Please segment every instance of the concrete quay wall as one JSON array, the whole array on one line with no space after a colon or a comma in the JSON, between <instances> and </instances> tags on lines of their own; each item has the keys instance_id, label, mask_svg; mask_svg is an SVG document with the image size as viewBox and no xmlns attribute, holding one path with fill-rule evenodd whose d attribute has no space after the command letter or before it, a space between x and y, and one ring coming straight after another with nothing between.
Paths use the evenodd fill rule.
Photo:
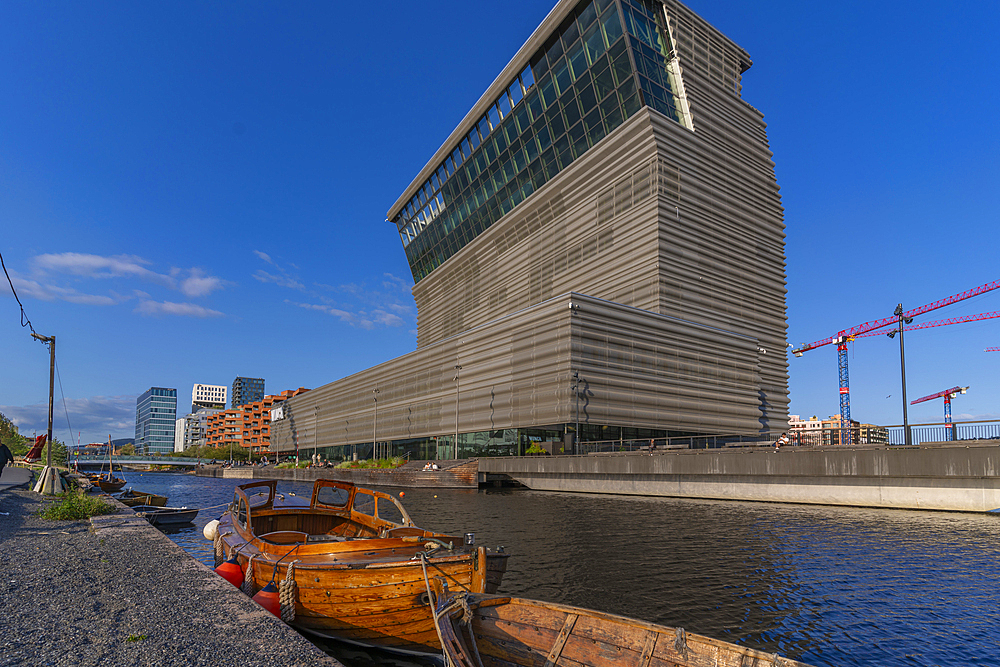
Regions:
<instances>
[{"instance_id":1,"label":"concrete quay wall","mask_svg":"<svg viewBox=\"0 0 1000 667\"><path fill-rule=\"evenodd\" d=\"M982 512L1000 511L1000 441L977 441L973 443L930 443L915 447L814 448L787 447L776 453L770 448L702 450L644 453L479 459L480 479L493 475L505 475L535 490L859 506L931 510Z\"/></svg>"},{"instance_id":2,"label":"concrete quay wall","mask_svg":"<svg viewBox=\"0 0 1000 667\"><path fill-rule=\"evenodd\" d=\"M419 469L358 469L312 468L300 469L271 467L203 468L196 471L197 476L258 480L271 479L282 481L294 481L310 483L318 479L333 479L351 483L364 487L391 486L407 488L478 488L477 461L473 459L452 464L442 463L443 469L435 471L423 471Z\"/></svg>"}]
</instances>

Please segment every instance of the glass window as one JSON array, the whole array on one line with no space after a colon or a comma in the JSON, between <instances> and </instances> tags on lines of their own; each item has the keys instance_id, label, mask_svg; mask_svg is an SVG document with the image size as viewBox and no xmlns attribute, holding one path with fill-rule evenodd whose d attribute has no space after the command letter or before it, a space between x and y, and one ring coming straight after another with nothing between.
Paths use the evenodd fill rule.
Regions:
<instances>
[{"instance_id":1,"label":"glass window","mask_svg":"<svg viewBox=\"0 0 1000 667\"><path fill-rule=\"evenodd\" d=\"M445 168L449 177L454 174L454 164L451 157L445 158Z\"/></svg>"},{"instance_id":2,"label":"glass window","mask_svg":"<svg viewBox=\"0 0 1000 667\"><path fill-rule=\"evenodd\" d=\"M464 160L461 149L457 148L453 152L451 158L454 165L456 172L459 166L460 167Z\"/></svg>"},{"instance_id":3,"label":"glass window","mask_svg":"<svg viewBox=\"0 0 1000 667\"><path fill-rule=\"evenodd\" d=\"M599 109L595 108L584 118L584 123L588 137L588 141L591 146L599 142L605 135L605 130Z\"/></svg>"},{"instance_id":4,"label":"glass window","mask_svg":"<svg viewBox=\"0 0 1000 667\"><path fill-rule=\"evenodd\" d=\"M520 132L524 132L530 127L530 123L527 105L521 105L515 112L513 116L513 122L515 126L515 131Z\"/></svg>"},{"instance_id":5,"label":"glass window","mask_svg":"<svg viewBox=\"0 0 1000 667\"><path fill-rule=\"evenodd\" d=\"M575 96L569 93L561 98L560 99L563 112L567 127L571 127L580 119L581 115L579 107Z\"/></svg>"},{"instance_id":6,"label":"glass window","mask_svg":"<svg viewBox=\"0 0 1000 667\"><path fill-rule=\"evenodd\" d=\"M568 65L565 59L560 59L555 65L552 71L556 92L559 96L569 87L572 82L571 75L569 71Z\"/></svg>"},{"instance_id":7,"label":"glass window","mask_svg":"<svg viewBox=\"0 0 1000 667\"><path fill-rule=\"evenodd\" d=\"M432 174L430 181L432 189L435 191L439 189L439 185L438 181L437 176L436 174Z\"/></svg>"},{"instance_id":8,"label":"glass window","mask_svg":"<svg viewBox=\"0 0 1000 667\"><path fill-rule=\"evenodd\" d=\"M488 117L484 115L484 116L479 122L477 128L484 139L490 134L491 130Z\"/></svg>"},{"instance_id":9,"label":"glass window","mask_svg":"<svg viewBox=\"0 0 1000 667\"><path fill-rule=\"evenodd\" d=\"M532 68L529 64L520 74L520 79L523 89L527 92L535 83L534 73Z\"/></svg>"},{"instance_id":10,"label":"glass window","mask_svg":"<svg viewBox=\"0 0 1000 667\"><path fill-rule=\"evenodd\" d=\"M584 34L583 41L587 52L588 60L593 64L606 50L606 46L600 25L595 23Z\"/></svg>"},{"instance_id":11,"label":"glass window","mask_svg":"<svg viewBox=\"0 0 1000 667\"><path fill-rule=\"evenodd\" d=\"M539 87L539 96L542 103L542 108L546 109L557 99L558 93L556 92L553 77L551 74L545 76L541 81Z\"/></svg>"},{"instance_id":12,"label":"glass window","mask_svg":"<svg viewBox=\"0 0 1000 667\"><path fill-rule=\"evenodd\" d=\"M571 74L574 81L584 73L589 65L586 56L582 41L576 41L567 52L567 58L569 62Z\"/></svg>"},{"instance_id":13,"label":"glass window","mask_svg":"<svg viewBox=\"0 0 1000 667\"><path fill-rule=\"evenodd\" d=\"M480 142L480 134L477 128L473 128L470 132L468 136L473 152L479 146Z\"/></svg>"},{"instance_id":14,"label":"glass window","mask_svg":"<svg viewBox=\"0 0 1000 667\"><path fill-rule=\"evenodd\" d=\"M551 72L553 64L563 55L563 48L561 40L557 38L554 41L552 45L548 50L546 56L550 72Z\"/></svg>"},{"instance_id":15,"label":"glass window","mask_svg":"<svg viewBox=\"0 0 1000 667\"><path fill-rule=\"evenodd\" d=\"M321 504L334 507L342 507L346 506L350 494L344 489L336 487L321 487L316 498L317 504Z\"/></svg>"},{"instance_id":16,"label":"glass window","mask_svg":"<svg viewBox=\"0 0 1000 667\"><path fill-rule=\"evenodd\" d=\"M594 22L597 17L597 8L593 2L592 2L584 8L578 11L578 23L585 31Z\"/></svg>"},{"instance_id":17,"label":"glass window","mask_svg":"<svg viewBox=\"0 0 1000 667\"><path fill-rule=\"evenodd\" d=\"M498 153L495 144L495 139L491 138L483 144L483 153L486 157L486 159L490 162L494 161L497 157Z\"/></svg>"},{"instance_id":18,"label":"glass window","mask_svg":"<svg viewBox=\"0 0 1000 667\"><path fill-rule=\"evenodd\" d=\"M586 85L583 89L579 91L578 98L579 103L584 114L588 112L596 106L597 102L596 94L592 85Z\"/></svg>"},{"instance_id":19,"label":"glass window","mask_svg":"<svg viewBox=\"0 0 1000 667\"><path fill-rule=\"evenodd\" d=\"M523 93L521 85L519 81L515 80L508 89L507 93L510 98L512 104L515 106L523 99Z\"/></svg>"},{"instance_id":20,"label":"glass window","mask_svg":"<svg viewBox=\"0 0 1000 667\"><path fill-rule=\"evenodd\" d=\"M546 125L542 124L538 129L536 133L536 140L540 151L545 152L551 145L551 135L549 129Z\"/></svg>"},{"instance_id":21,"label":"glass window","mask_svg":"<svg viewBox=\"0 0 1000 667\"><path fill-rule=\"evenodd\" d=\"M572 15L566 19L560 28L561 34L561 39L564 47L567 47L573 43L579 36L579 29L574 17Z\"/></svg>"},{"instance_id":22,"label":"glass window","mask_svg":"<svg viewBox=\"0 0 1000 667\"><path fill-rule=\"evenodd\" d=\"M490 107L488 112L488 116L491 128L495 129L499 125L500 119L496 105Z\"/></svg>"},{"instance_id":23,"label":"glass window","mask_svg":"<svg viewBox=\"0 0 1000 667\"><path fill-rule=\"evenodd\" d=\"M509 114L511 109L511 105L506 93L504 93L499 97L497 104L499 108L501 118L506 118ZM515 81L515 85L519 85Z\"/></svg>"},{"instance_id":24,"label":"glass window","mask_svg":"<svg viewBox=\"0 0 1000 667\"><path fill-rule=\"evenodd\" d=\"M601 19L602 28L605 36L606 44L609 46L613 45L622 35L622 27L617 11L608 11Z\"/></svg>"},{"instance_id":25,"label":"glass window","mask_svg":"<svg viewBox=\"0 0 1000 667\"><path fill-rule=\"evenodd\" d=\"M530 119L534 121L540 116L544 109L538 91L531 91L526 97L526 102L525 106L528 110Z\"/></svg>"},{"instance_id":26,"label":"glass window","mask_svg":"<svg viewBox=\"0 0 1000 667\"><path fill-rule=\"evenodd\" d=\"M502 132L497 132L495 136L496 148L498 154L502 153L507 147L508 143L505 134Z\"/></svg>"},{"instance_id":27,"label":"glass window","mask_svg":"<svg viewBox=\"0 0 1000 667\"><path fill-rule=\"evenodd\" d=\"M380 497L377 500L377 506L378 518L387 520L400 525L403 523L403 517L397 506L391 500Z\"/></svg>"},{"instance_id":28,"label":"glass window","mask_svg":"<svg viewBox=\"0 0 1000 667\"><path fill-rule=\"evenodd\" d=\"M358 488L355 492L355 496L353 506L353 511L372 516L374 516L375 510L375 497L370 493L365 492Z\"/></svg>"},{"instance_id":29,"label":"glass window","mask_svg":"<svg viewBox=\"0 0 1000 667\"><path fill-rule=\"evenodd\" d=\"M462 153L467 159L471 154L472 149L471 149L468 138L464 138L461 144L461 149Z\"/></svg>"}]
</instances>

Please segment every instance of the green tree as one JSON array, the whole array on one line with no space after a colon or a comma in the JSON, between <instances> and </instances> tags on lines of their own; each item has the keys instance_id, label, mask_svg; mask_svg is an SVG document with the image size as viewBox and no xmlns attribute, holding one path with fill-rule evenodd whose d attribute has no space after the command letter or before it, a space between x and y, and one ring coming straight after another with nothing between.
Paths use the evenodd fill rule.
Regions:
<instances>
[{"instance_id":1,"label":"green tree","mask_svg":"<svg viewBox=\"0 0 1000 667\"><path fill-rule=\"evenodd\" d=\"M119 454L129 456L135 454L135 449L134 444L128 443L121 447Z\"/></svg>"},{"instance_id":2,"label":"green tree","mask_svg":"<svg viewBox=\"0 0 1000 667\"><path fill-rule=\"evenodd\" d=\"M15 456L23 456L29 449L28 443L30 439L19 434L16 426L4 415L0 412L0 440L9 447Z\"/></svg>"}]
</instances>

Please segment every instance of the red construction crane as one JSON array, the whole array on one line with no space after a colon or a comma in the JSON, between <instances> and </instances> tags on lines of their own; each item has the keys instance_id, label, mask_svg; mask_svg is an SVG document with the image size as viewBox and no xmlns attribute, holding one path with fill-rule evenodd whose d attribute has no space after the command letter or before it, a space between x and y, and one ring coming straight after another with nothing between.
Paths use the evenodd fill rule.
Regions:
<instances>
[{"instance_id":1,"label":"red construction crane","mask_svg":"<svg viewBox=\"0 0 1000 667\"><path fill-rule=\"evenodd\" d=\"M837 343L840 389L841 420L842 428L847 432L841 434L841 442L850 444L850 407L847 344L855 338L871 332L888 333L887 327L895 324L899 330L904 330L904 324L909 324L914 317L975 296L1000 288L1000 281L995 281L905 312L899 304L893 316L872 321L841 331L837 335L792 349L794 356L801 356L803 352L833 343ZM904 382L904 425L907 420L905 416L905 379Z\"/></svg>"},{"instance_id":2,"label":"red construction crane","mask_svg":"<svg viewBox=\"0 0 1000 667\"><path fill-rule=\"evenodd\" d=\"M950 389L917 399L911 402L911 405L943 397L944 399L944 416L945 428L950 430L948 440L955 440L956 438L952 423L951 399L957 397L957 395L966 393L969 387L961 387L957 386Z\"/></svg>"},{"instance_id":3,"label":"red construction crane","mask_svg":"<svg viewBox=\"0 0 1000 667\"><path fill-rule=\"evenodd\" d=\"M918 330L940 326L983 320L1000 317L1000 310L974 315L964 316L927 322L903 327L904 331ZM879 330L869 332L855 336L854 338L868 337L880 335L887 335L891 336L895 334L896 329L889 330L884 328ZM989 348L985 351L1000 351L1000 348Z\"/></svg>"}]
</instances>

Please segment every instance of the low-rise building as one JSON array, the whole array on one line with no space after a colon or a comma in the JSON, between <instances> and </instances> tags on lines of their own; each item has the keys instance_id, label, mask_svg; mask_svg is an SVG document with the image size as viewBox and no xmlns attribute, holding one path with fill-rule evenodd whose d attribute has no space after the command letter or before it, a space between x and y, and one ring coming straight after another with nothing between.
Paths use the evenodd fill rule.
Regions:
<instances>
[{"instance_id":1,"label":"low-rise building","mask_svg":"<svg viewBox=\"0 0 1000 667\"><path fill-rule=\"evenodd\" d=\"M213 447L237 446L249 449L251 453L262 453L270 451L270 433L271 411L275 406L292 397L308 391L305 387L294 390L287 390L275 395L269 395L260 400L209 415L206 424L206 445Z\"/></svg>"},{"instance_id":2,"label":"low-rise building","mask_svg":"<svg viewBox=\"0 0 1000 667\"><path fill-rule=\"evenodd\" d=\"M888 430L884 427L851 420L849 437L842 427L841 415L834 415L825 420L819 420L815 415L807 420L801 419L799 415L789 415L789 435L793 443L805 446L814 446L831 445L844 444L888 444Z\"/></svg>"}]
</instances>

